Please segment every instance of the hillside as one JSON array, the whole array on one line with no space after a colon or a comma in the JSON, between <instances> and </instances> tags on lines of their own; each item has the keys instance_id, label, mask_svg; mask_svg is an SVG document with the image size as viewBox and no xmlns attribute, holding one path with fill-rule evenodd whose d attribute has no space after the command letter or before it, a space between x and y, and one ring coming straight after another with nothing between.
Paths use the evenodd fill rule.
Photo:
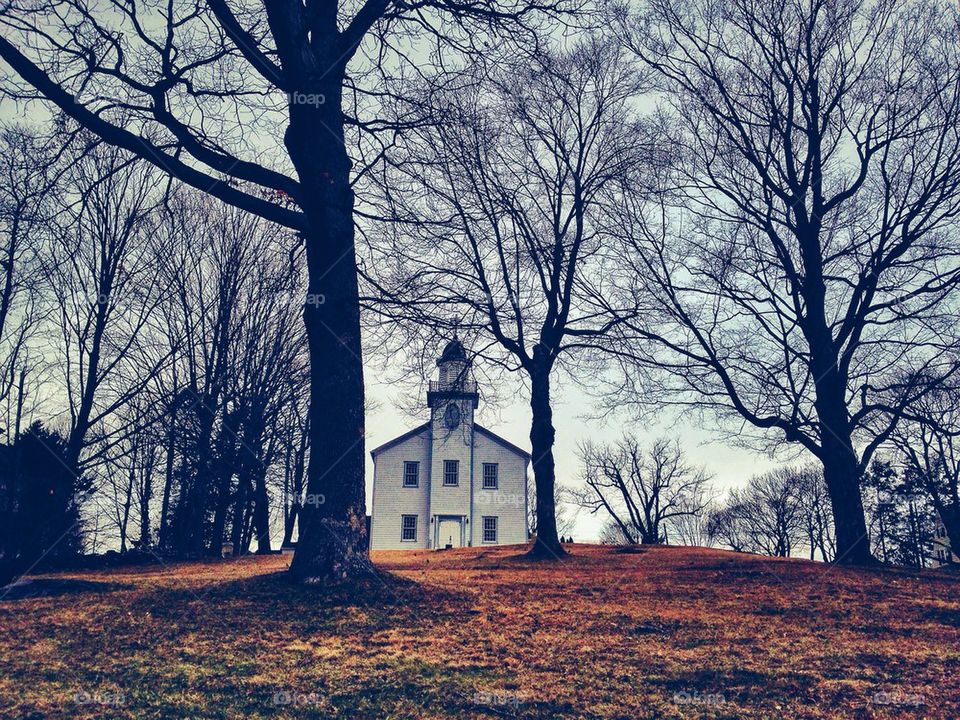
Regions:
<instances>
[{"instance_id":1,"label":"hillside","mask_svg":"<svg viewBox=\"0 0 960 720\"><path fill-rule=\"evenodd\" d=\"M697 548L655 548L632 553L575 544L570 559L547 567L518 560L519 547L377 554L374 559L393 576L350 592L329 593L290 585L281 573L290 558L278 556L47 576L36 583L53 595L0 600L0 715L5 718L259 718L266 717L407 718L490 717L557 718L960 718L960 577L933 572L847 570L798 560L777 560Z\"/></svg>"}]
</instances>

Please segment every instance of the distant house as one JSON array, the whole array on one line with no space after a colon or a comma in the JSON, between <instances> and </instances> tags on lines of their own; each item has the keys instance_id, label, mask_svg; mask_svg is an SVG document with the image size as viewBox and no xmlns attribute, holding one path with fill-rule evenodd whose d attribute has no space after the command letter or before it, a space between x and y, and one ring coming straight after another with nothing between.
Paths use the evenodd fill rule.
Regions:
<instances>
[{"instance_id":1,"label":"distant house","mask_svg":"<svg viewBox=\"0 0 960 720\"><path fill-rule=\"evenodd\" d=\"M480 399L463 344L456 339L447 344L437 362L439 379L430 382L427 397L430 420L371 451L374 467L370 539L372 549L416 549L513 544L527 541L527 469L531 455L473 420Z\"/></svg>"},{"instance_id":2,"label":"distant house","mask_svg":"<svg viewBox=\"0 0 960 720\"><path fill-rule=\"evenodd\" d=\"M934 533L933 552L933 558L934 562L937 567L960 563L960 557L957 552L951 549L950 540L947 534L946 529L942 521L938 516Z\"/></svg>"}]
</instances>

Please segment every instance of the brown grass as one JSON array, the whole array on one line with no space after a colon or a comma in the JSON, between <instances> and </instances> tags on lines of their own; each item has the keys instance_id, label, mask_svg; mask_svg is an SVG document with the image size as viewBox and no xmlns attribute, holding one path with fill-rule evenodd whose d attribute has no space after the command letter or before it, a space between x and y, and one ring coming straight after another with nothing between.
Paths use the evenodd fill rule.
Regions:
<instances>
[{"instance_id":1,"label":"brown grass","mask_svg":"<svg viewBox=\"0 0 960 720\"><path fill-rule=\"evenodd\" d=\"M281 572L289 559L280 556L60 575L48 578L55 596L0 601L0 716L7 718L328 718L440 718L495 717L562 718L960 718L960 577L931 571L849 570L796 560L777 560L695 548L654 548L634 554L578 544L561 564L532 564L519 558L522 547L374 554L378 565L392 575L333 592L292 586Z\"/></svg>"}]
</instances>

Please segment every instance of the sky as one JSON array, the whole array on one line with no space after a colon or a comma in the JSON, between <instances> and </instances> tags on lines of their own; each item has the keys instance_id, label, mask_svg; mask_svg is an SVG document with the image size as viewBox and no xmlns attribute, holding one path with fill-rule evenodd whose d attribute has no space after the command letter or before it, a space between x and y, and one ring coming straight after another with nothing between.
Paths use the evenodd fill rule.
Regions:
<instances>
[{"instance_id":1,"label":"sky","mask_svg":"<svg viewBox=\"0 0 960 720\"><path fill-rule=\"evenodd\" d=\"M781 463L765 454L731 446L729 440L720 440L721 426L709 422L665 416L656 425L640 425L623 417L601 422L591 417L596 414L594 403L588 391L566 382L554 395L554 423L556 431L555 458L558 482L568 487L579 487L579 463L575 449L584 441L613 442L627 430L648 442L665 435L679 440L691 464L704 465L713 476L714 487L720 491L742 485L750 477ZM367 503L371 507L373 467L368 451L430 419L424 392L420 400L421 411L415 417L407 412L398 386L385 379L384 369L368 365L365 372L367 392L374 408L367 414L366 429L367 470L366 479ZM492 407L483 403L483 387L476 421L519 446L529 450L530 411L526 396L521 393L507 394L516 399ZM574 519L573 536L575 541L597 541L605 519L571 506L566 512Z\"/></svg>"}]
</instances>

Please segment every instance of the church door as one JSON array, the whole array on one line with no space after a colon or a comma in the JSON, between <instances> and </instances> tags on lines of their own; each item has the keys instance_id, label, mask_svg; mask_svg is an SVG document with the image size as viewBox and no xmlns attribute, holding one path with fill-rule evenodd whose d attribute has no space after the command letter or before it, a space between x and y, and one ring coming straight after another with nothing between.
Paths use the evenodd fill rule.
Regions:
<instances>
[{"instance_id":1,"label":"church door","mask_svg":"<svg viewBox=\"0 0 960 720\"><path fill-rule=\"evenodd\" d=\"M451 547L455 548L461 546L461 518L445 518L441 517L439 519L437 549L441 549Z\"/></svg>"}]
</instances>

